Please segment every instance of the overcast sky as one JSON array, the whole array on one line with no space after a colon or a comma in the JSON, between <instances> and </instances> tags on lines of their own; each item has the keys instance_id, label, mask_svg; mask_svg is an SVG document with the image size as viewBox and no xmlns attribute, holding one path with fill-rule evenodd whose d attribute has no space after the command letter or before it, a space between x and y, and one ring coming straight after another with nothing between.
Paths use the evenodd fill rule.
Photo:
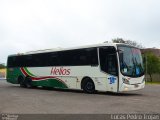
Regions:
<instances>
[{"instance_id":1,"label":"overcast sky","mask_svg":"<svg viewBox=\"0 0 160 120\"><path fill-rule=\"evenodd\" d=\"M111 39L119 37L119 38L123 38L126 40L132 40L142 44L145 47L153 47L160 48L160 0L0 0L0 62L5 63L8 55L20 52L24 52L33 50L53 48L60 47L69 47L85 45L98 43L102 43L105 41L111 41Z\"/></svg>"}]
</instances>

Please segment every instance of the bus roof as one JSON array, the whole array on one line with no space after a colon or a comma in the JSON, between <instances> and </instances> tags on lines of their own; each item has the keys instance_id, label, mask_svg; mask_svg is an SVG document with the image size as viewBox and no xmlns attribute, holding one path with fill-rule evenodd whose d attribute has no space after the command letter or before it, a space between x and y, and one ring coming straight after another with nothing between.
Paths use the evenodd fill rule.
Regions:
<instances>
[{"instance_id":1,"label":"bus roof","mask_svg":"<svg viewBox=\"0 0 160 120\"><path fill-rule=\"evenodd\" d=\"M9 56L23 55L35 54L40 53L54 52L59 51L71 50L78 49L89 48L96 47L109 46L113 46L122 45L134 47L135 46L127 45L129 44L119 43L104 43L100 44L97 44L89 45L74 47L66 48L62 48L58 47L60 48L46 49L40 50L30 51L23 53L13 54Z\"/></svg>"}]
</instances>

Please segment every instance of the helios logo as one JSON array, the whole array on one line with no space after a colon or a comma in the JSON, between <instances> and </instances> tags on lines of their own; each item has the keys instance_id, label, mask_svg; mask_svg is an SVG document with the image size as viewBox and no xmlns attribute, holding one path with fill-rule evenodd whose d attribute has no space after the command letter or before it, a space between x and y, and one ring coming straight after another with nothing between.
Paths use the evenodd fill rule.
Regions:
<instances>
[{"instance_id":1,"label":"helios logo","mask_svg":"<svg viewBox=\"0 0 160 120\"><path fill-rule=\"evenodd\" d=\"M70 75L70 69L68 69L61 67L52 67L51 72L50 74L53 75Z\"/></svg>"}]
</instances>

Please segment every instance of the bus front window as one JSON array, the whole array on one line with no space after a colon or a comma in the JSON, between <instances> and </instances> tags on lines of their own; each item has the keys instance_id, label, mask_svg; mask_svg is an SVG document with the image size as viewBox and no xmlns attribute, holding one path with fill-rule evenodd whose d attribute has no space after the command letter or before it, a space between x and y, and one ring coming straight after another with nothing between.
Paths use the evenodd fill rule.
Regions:
<instances>
[{"instance_id":1,"label":"bus front window","mask_svg":"<svg viewBox=\"0 0 160 120\"><path fill-rule=\"evenodd\" d=\"M144 74L144 70L143 65L141 53L139 49L133 47L125 46L118 46L119 52L120 50L119 54L120 68L121 72L124 76L135 77L139 77L143 75Z\"/></svg>"}]
</instances>

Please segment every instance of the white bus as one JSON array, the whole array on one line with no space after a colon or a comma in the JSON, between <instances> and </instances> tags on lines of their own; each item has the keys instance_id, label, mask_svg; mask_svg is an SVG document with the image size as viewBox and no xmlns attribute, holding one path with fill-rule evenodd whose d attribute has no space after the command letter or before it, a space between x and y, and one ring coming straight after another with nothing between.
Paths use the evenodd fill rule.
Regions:
<instances>
[{"instance_id":1,"label":"white bus","mask_svg":"<svg viewBox=\"0 0 160 120\"><path fill-rule=\"evenodd\" d=\"M38 86L69 89L81 89L88 93L93 93L96 91L104 91L119 92L136 90L144 88L145 84L144 75L144 70L143 66L141 53L139 49L135 47L124 44L108 43L101 44L87 46L66 49L48 50L28 52L23 54L19 54L13 55L8 56L7 67L7 81L14 84L20 84L21 87L29 87Z\"/></svg>"}]
</instances>

